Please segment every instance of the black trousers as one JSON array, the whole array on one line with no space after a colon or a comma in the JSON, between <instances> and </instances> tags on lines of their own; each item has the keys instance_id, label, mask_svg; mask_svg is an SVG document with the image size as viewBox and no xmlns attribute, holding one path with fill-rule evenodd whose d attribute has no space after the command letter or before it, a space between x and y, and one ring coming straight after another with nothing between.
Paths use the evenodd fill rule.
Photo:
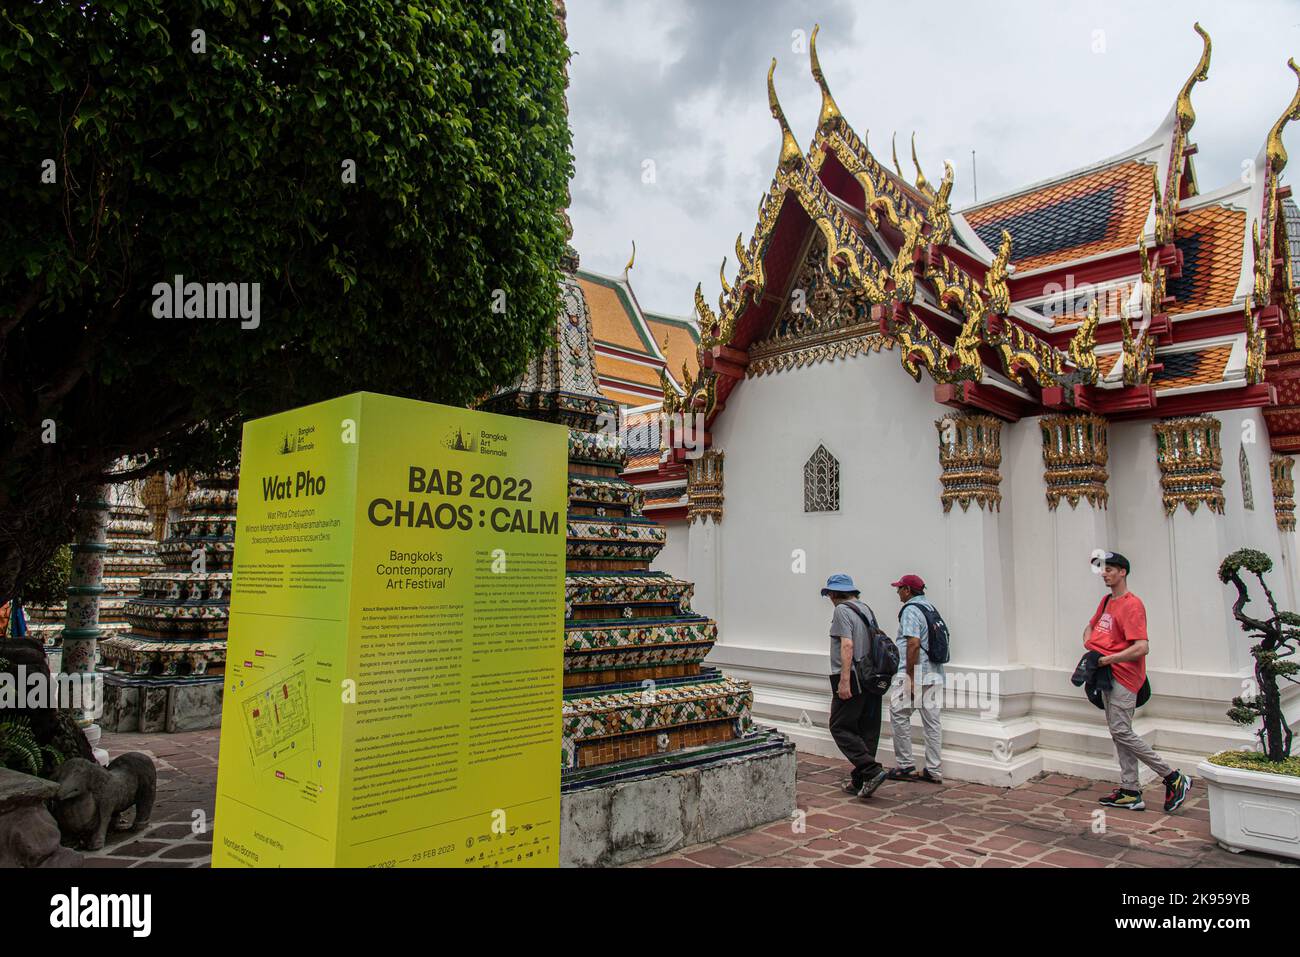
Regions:
<instances>
[{"instance_id":1,"label":"black trousers","mask_svg":"<svg viewBox=\"0 0 1300 957\"><path fill-rule=\"evenodd\" d=\"M838 694L839 675L830 675L832 694L829 727L833 738L840 750L853 765L852 782L860 787L864 780L876 774L882 767L876 759L881 729L882 696L860 693L855 674L850 674L853 696L848 700L841 699Z\"/></svg>"}]
</instances>

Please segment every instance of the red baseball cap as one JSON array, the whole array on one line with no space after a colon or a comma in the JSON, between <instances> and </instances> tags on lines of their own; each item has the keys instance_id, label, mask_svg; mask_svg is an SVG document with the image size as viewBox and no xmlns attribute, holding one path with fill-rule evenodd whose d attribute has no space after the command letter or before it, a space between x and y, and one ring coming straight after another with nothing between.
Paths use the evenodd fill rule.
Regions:
<instances>
[{"instance_id":1,"label":"red baseball cap","mask_svg":"<svg viewBox=\"0 0 1300 957\"><path fill-rule=\"evenodd\" d=\"M925 589L925 582L918 576L913 574L906 574L897 581L893 582L891 587L907 587L915 591Z\"/></svg>"}]
</instances>

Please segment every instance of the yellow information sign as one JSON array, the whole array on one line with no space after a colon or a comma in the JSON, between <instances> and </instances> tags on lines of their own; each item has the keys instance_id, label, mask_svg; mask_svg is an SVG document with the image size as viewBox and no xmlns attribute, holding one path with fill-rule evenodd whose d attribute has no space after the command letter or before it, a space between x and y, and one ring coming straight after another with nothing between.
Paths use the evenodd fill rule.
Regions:
<instances>
[{"instance_id":1,"label":"yellow information sign","mask_svg":"<svg viewBox=\"0 0 1300 957\"><path fill-rule=\"evenodd\" d=\"M244 424L213 852L213 866L557 866L559 842L562 665L568 432L561 426L367 393L358 393Z\"/></svg>"}]
</instances>

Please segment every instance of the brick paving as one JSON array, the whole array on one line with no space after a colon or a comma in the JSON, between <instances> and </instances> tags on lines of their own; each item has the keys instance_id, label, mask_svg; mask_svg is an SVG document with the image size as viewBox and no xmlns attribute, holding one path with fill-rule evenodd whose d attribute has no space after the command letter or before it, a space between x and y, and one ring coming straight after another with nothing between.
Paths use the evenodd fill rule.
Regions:
<instances>
[{"instance_id":1,"label":"brick paving","mask_svg":"<svg viewBox=\"0 0 1300 957\"><path fill-rule=\"evenodd\" d=\"M1009 867L1125 868L1138 867L1295 867L1293 862L1249 852L1234 854L1219 847L1210 835L1208 799L1204 786L1197 782L1183 807L1172 816L1162 812L1163 786L1146 788L1146 812L1101 809L1095 802L1114 785L1061 774L1044 774L1011 790L953 780L940 785L886 781L868 801L847 795L839 789L850 768L845 761L799 753L796 773L798 818L774 823L714 842L687 847L636 865L652 867ZM1094 833L1095 812L1104 810L1104 833Z\"/></svg>"},{"instance_id":2,"label":"brick paving","mask_svg":"<svg viewBox=\"0 0 1300 957\"><path fill-rule=\"evenodd\" d=\"M210 864L218 750L219 730L173 734L104 733L99 744L113 757L128 751L141 751L153 757L158 773L158 793L149 825L138 831L110 832L103 850L85 853L84 867L202 867Z\"/></svg>"},{"instance_id":3,"label":"brick paving","mask_svg":"<svg viewBox=\"0 0 1300 957\"><path fill-rule=\"evenodd\" d=\"M857 799L838 790L849 769L844 761L800 753L796 772L799 821L780 821L710 843L686 847L636 866L661 867L1294 867L1295 863L1255 853L1231 854L1210 838L1208 800L1203 785L1197 783L1182 810L1171 816L1159 810L1164 791L1159 785L1147 789L1148 808L1145 812L1106 811L1104 833L1093 832L1097 799L1114 785L1066 775L1046 774L1011 790L953 780L940 785L887 781L870 800ZM126 751L143 751L154 758L158 768L158 797L149 827L139 832L111 832L104 850L86 854L87 867L198 867L210 865L219 730L173 734L104 734L101 744L114 757ZM195 834L195 811L202 811L207 828Z\"/></svg>"}]
</instances>

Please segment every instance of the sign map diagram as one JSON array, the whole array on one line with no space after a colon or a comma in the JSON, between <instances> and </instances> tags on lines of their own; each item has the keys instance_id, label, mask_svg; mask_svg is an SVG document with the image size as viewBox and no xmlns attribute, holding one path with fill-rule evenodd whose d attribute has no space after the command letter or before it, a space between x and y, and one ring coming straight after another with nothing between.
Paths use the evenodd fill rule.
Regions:
<instances>
[{"instance_id":1,"label":"sign map diagram","mask_svg":"<svg viewBox=\"0 0 1300 957\"><path fill-rule=\"evenodd\" d=\"M242 708L247 729L254 765L262 768L275 758L308 750L312 729L305 671L300 670L289 674L281 672L262 683L242 700Z\"/></svg>"}]
</instances>

